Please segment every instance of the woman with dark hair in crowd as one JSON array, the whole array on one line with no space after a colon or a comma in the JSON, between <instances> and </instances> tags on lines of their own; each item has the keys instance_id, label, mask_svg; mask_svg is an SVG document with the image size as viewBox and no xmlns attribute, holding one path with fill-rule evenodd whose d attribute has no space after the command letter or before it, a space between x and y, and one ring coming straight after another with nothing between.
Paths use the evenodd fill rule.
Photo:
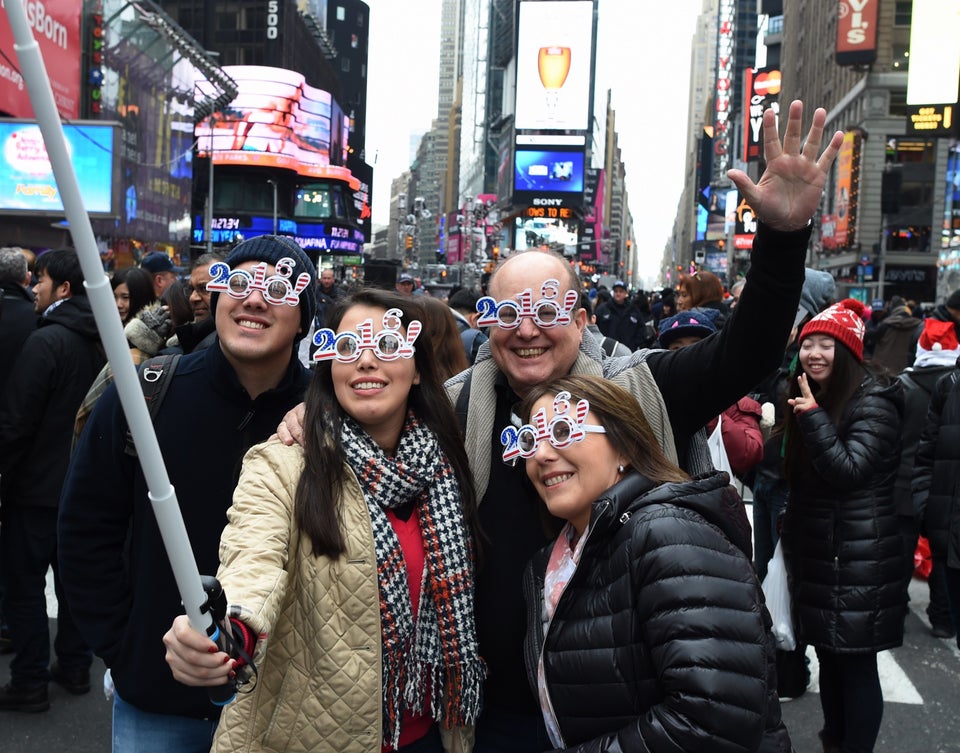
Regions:
<instances>
[{"instance_id":1,"label":"woman with dark hair in crowd","mask_svg":"<svg viewBox=\"0 0 960 753\"><path fill-rule=\"evenodd\" d=\"M111 284L121 321L126 325L145 306L157 300L154 290L152 278L148 271L137 267L130 267L114 271L111 277Z\"/></svg>"},{"instance_id":2,"label":"woman with dark hair in crowd","mask_svg":"<svg viewBox=\"0 0 960 753\"><path fill-rule=\"evenodd\" d=\"M406 751L421 753L470 750L465 734L479 712L484 666L478 654L473 615L473 540L470 523L476 514L475 493L456 418L444 390L432 345L419 340L423 308L416 298L367 287L337 301L325 329L318 330L317 364L306 396L305 445L284 446L277 438L252 448L246 456L222 538L219 578L226 594L231 621L247 643L258 671L256 685L224 709L213 744L213 751L309 751L319 753ZM177 680L193 686L222 686L243 664L224 652L180 616L165 637L168 661Z\"/></svg>"},{"instance_id":3,"label":"woman with dark hair in crowd","mask_svg":"<svg viewBox=\"0 0 960 753\"><path fill-rule=\"evenodd\" d=\"M442 300L428 296L421 296L420 301L424 309L423 323L424 327L423 336L428 338L431 345L435 352L438 367L443 382L467 369L469 365L458 326L450 307Z\"/></svg>"},{"instance_id":4,"label":"woman with dark hair in crowd","mask_svg":"<svg viewBox=\"0 0 960 753\"><path fill-rule=\"evenodd\" d=\"M677 312L687 311L697 308L714 310L716 312L714 321L718 328L722 327L729 315L729 309L724 300L724 287L720 279L714 274L706 270L702 270L691 274L680 274L677 296Z\"/></svg>"},{"instance_id":5,"label":"woman with dark hair in crowd","mask_svg":"<svg viewBox=\"0 0 960 753\"><path fill-rule=\"evenodd\" d=\"M900 461L903 396L901 384L863 365L864 326L861 303L848 298L816 315L800 330L798 363L793 373L784 425L784 466L790 494L780 534L792 592L798 642L815 646L820 666L820 699L824 720L820 736L826 753L873 751L884 710L877 663L877 652L901 646L907 595L903 564L903 547L894 497L894 483Z\"/></svg>"}]
</instances>

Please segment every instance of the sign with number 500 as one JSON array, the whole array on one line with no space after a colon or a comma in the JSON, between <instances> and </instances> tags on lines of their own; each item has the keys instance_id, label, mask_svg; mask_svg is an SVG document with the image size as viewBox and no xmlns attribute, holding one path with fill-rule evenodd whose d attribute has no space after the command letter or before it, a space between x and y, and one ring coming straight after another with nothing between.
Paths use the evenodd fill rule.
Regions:
<instances>
[{"instance_id":1,"label":"sign with number 500","mask_svg":"<svg viewBox=\"0 0 960 753\"><path fill-rule=\"evenodd\" d=\"M279 32L279 0L269 0L267 4L267 39L277 39Z\"/></svg>"}]
</instances>

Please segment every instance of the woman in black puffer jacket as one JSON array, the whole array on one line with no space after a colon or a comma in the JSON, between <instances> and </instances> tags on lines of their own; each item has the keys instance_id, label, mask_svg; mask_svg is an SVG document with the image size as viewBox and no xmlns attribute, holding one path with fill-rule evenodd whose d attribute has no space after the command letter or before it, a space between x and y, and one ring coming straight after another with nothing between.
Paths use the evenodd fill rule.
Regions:
<instances>
[{"instance_id":1,"label":"woman in black puffer jacket","mask_svg":"<svg viewBox=\"0 0 960 753\"><path fill-rule=\"evenodd\" d=\"M906 602L902 544L893 493L895 477L900 462L903 397L901 383L875 375L862 364L864 324L860 316L862 304L848 299L825 310L806 325L799 336L801 345L785 422L785 473L791 491L781 533L800 641L815 646L820 664L820 697L825 723L820 734L825 752L872 752L882 720L883 702L877 667L877 652L901 645Z\"/></svg>"},{"instance_id":2,"label":"woman in black puffer jacket","mask_svg":"<svg viewBox=\"0 0 960 753\"><path fill-rule=\"evenodd\" d=\"M687 751L789 753L792 745L780 715L770 621L750 560L750 529L740 497L730 487L725 472L692 480L665 459L635 399L607 379L567 376L530 391L520 410L528 425L504 430L505 458L526 457L527 473L552 514L569 521L556 541L535 556L526 572L524 587L529 613L525 655L531 686L538 696L553 747L578 751Z\"/></svg>"}]
</instances>

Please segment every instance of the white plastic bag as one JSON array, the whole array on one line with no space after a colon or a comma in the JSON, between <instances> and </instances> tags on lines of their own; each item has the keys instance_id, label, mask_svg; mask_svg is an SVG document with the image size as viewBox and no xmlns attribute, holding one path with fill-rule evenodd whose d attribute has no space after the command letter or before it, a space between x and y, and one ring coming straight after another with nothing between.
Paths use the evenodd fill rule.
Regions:
<instances>
[{"instance_id":1,"label":"white plastic bag","mask_svg":"<svg viewBox=\"0 0 960 753\"><path fill-rule=\"evenodd\" d=\"M786 651L792 651L796 649L796 641L793 626L791 609L792 605L781 542L778 540L773 557L768 564L767 573L762 584L762 589L764 593L767 607L772 619L772 631L776 640L777 648Z\"/></svg>"},{"instance_id":2,"label":"white plastic bag","mask_svg":"<svg viewBox=\"0 0 960 753\"><path fill-rule=\"evenodd\" d=\"M723 471L728 474L730 482L742 497L743 491L743 484L734 474L730 464L723 440L721 427L722 425L722 413L717 418L717 422L715 428L708 437L707 441L712 461L715 469L719 471Z\"/></svg>"}]
</instances>

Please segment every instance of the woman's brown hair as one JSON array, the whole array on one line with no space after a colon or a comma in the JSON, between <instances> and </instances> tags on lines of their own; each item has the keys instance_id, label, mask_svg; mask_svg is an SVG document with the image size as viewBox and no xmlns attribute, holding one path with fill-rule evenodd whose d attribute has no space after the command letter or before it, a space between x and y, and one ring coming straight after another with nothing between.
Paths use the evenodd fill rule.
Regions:
<instances>
[{"instance_id":1,"label":"woman's brown hair","mask_svg":"<svg viewBox=\"0 0 960 753\"><path fill-rule=\"evenodd\" d=\"M546 395L555 395L562 391L570 392L572 404L581 399L589 401L590 413L606 430L606 437L616 450L626 458L628 467L656 483L679 482L688 481L690 477L665 456L647 420L639 403L631 394L608 379L596 376L568 376L555 379L535 387L528 392L520 406L520 417L525 422L529 420L532 408L536 401Z\"/></svg>"},{"instance_id":2,"label":"woman's brown hair","mask_svg":"<svg viewBox=\"0 0 960 753\"><path fill-rule=\"evenodd\" d=\"M687 293L689 300L687 304L688 308L697 308L706 303L717 302L722 302L724 297L724 290L722 281L714 274L706 270L702 270L693 274L680 274L679 286Z\"/></svg>"},{"instance_id":3,"label":"woman's brown hair","mask_svg":"<svg viewBox=\"0 0 960 753\"><path fill-rule=\"evenodd\" d=\"M456 320L448 305L439 299L423 296L420 301L424 311L422 338L434 349L438 368L443 382L467 369L469 365Z\"/></svg>"}]
</instances>

